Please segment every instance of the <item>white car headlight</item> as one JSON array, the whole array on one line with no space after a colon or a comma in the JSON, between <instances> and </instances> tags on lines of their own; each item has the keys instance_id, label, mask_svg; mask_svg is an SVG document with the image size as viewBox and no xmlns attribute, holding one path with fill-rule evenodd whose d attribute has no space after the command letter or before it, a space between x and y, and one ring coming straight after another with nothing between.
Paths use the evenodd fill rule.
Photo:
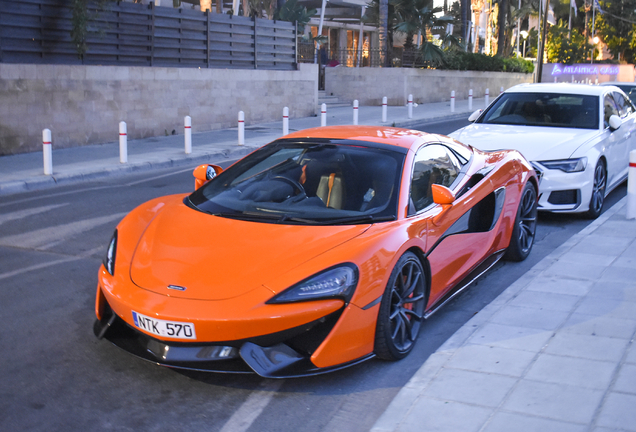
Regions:
<instances>
[{"instance_id":1,"label":"white car headlight","mask_svg":"<svg viewBox=\"0 0 636 432\"><path fill-rule=\"evenodd\" d=\"M349 301L356 287L358 280L358 269L354 264L347 263L326 270L298 283L275 296L267 302L269 304L294 302L334 298L341 298L347 302Z\"/></svg>"},{"instance_id":2,"label":"white car headlight","mask_svg":"<svg viewBox=\"0 0 636 432\"><path fill-rule=\"evenodd\" d=\"M548 161L539 161L538 163L548 169L557 169L568 173L584 171L587 165L587 160L586 156L581 158L573 159L556 160Z\"/></svg>"}]
</instances>

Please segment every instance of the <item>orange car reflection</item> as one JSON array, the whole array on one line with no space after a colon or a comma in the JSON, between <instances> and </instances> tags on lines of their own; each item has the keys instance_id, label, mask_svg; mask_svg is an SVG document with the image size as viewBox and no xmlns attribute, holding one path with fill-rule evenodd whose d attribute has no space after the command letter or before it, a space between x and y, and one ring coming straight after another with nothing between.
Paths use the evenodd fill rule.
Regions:
<instances>
[{"instance_id":1,"label":"orange car reflection","mask_svg":"<svg viewBox=\"0 0 636 432\"><path fill-rule=\"evenodd\" d=\"M253 373L272 378L312 375L332 371L375 357L398 361L411 351L424 320L504 256L515 261L527 258L534 242L538 180L529 163L516 151L482 152L443 136L396 128L344 126L311 129L290 134L263 147L223 171L215 165L202 165L194 171L197 187L193 194L166 196L141 205L120 221L98 274L95 333L136 356L168 367L221 372Z\"/></svg>"}]
</instances>

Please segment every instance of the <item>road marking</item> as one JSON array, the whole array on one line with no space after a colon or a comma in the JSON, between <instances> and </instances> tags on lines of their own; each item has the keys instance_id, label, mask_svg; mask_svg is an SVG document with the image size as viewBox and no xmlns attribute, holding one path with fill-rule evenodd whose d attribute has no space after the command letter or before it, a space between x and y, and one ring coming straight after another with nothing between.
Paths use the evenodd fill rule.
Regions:
<instances>
[{"instance_id":1,"label":"road marking","mask_svg":"<svg viewBox=\"0 0 636 432\"><path fill-rule=\"evenodd\" d=\"M234 413L222 428L220 432L245 432L252 424L261 413L282 385L285 380L266 380L261 386L264 390L257 390L251 393L242 405Z\"/></svg>"},{"instance_id":2,"label":"road marking","mask_svg":"<svg viewBox=\"0 0 636 432\"><path fill-rule=\"evenodd\" d=\"M93 218L70 223L36 230L25 233L8 236L0 239L0 245L11 246L25 248L32 248L46 250L62 242L72 236L86 232L98 226L110 223L113 221L122 219L127 213L127 212Z\"/></svg>"},{"instance_id":3,"label":"road marking","mask_svg":"<svg viewBox=\"0 0 636 432\"><path fill-rule=\"evenodd\" d=\"M38 214L47 212L54 209L68 205L70 203L64 203L60 204L57 204L39 207L17 211L12 212L0 215L0 226L4 223L9 221L22 219L30 216Z\"/></svg>"},{"instance_id":4,"label":"road marking","mask_svg":"<svg viewBox=\"0 0 636 432\"><path fill-rule=\"evenodd\" d=\"M25 273L60 264L83 259L87 258L95 254L101 253L105 253L106 247L101 245L100 247L85 251L76 256L74 256L46 262L34 265L21 269L16 270L6 273L0 274L0 280L4 279Z\"/></svg>"},{"instance_id":5,"label":"road marking","mask_svg":"<svg viewBox=\"0 0 636 432\"><path fill-rule=\"evenodd\" d=\"M144 179L122 185L123 186L132 186L143 183L155 180L162 178L184 173L182 172L193 171L193 168L186 168L188 169L184 169L177 171L173 172L148 178L144 178Z\"/></svg>"}]
</instances>

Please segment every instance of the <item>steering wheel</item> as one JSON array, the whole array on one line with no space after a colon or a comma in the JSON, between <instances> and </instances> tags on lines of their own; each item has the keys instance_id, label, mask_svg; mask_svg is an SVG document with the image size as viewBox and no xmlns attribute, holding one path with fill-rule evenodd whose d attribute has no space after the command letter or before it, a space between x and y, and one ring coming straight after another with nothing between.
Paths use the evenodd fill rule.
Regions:
<instances>
[{"instance_id":1,"label":"steering wheel","mask_svg":"<svg viewBox=\"0 0 636 432\"><path fill-rule=\"evenodd\" d=\"M296 194L295 195L297 199L303 198L308 196L303 186L299 181L291 179L287 177L283 176L276 176L271 179L272 180L279 180L284 182L290 185L295 189L296 189L300 192Z\"/></svg>"}]
</instances>

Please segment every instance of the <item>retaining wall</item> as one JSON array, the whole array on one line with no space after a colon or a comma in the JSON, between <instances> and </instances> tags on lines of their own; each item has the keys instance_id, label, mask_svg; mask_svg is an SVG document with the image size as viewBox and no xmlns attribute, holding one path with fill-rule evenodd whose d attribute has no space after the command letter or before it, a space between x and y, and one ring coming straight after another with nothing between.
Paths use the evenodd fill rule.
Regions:
<instances>
[{"instance_id":1,"label":"retaining wall","mask_svg":"<svg viewBox=\"0 0 636 432\"><path fill-rule=\"evenodd\" d=\"M452 90L456 92L456 99L467 99L469 90L473 88L473 94L475 98L484 96L487 87L489 90L491 99L499 94L500 87L508 88L520 83L533 82L533 74L494 72L434 70L401 68L362 68L328 67L325 70L325 90L328 95L333 93L343 101L352 101L357 99L361 105L381 105L383 96L387 96L389 105L403 105L407 103L408 94L412 94L416 103L424 103L448 101Z\"/></svg>"},{"instance_id":2,"label":"retaining wall","mask_svg":"<svg viewBox=\"0 0 636 432\"><path fill-rule=\"evenodd\" d=\"M291 118L316 115L318 78L317 65L300 64L297 71L214 69L106 66L12 64L0 63L0 155L42 150L42 129L51 128L54 148L118 141L118 122L126 120L129 139L163 135L173 131L183 134L183 117L189 114L192 118L193 132L199 132L236 126L238 111L244 111L246 124L281 120L283 107L288 106Z\"/></svg>"}]
</instances>

